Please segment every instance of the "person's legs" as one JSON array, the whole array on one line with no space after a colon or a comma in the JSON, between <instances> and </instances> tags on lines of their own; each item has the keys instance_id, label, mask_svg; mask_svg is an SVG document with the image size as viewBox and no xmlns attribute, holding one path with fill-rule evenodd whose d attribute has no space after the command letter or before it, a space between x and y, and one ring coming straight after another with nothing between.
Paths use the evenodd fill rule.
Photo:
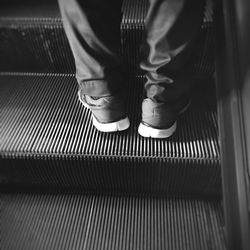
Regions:
<instances>
[{"instance_id":1,"label":"person's legs","mask_svg":"<svg viewBox=\"0 0 250 250\"><path fill-rule=\"evenodd\" d=\"M95 125L99 123L100 127L96 126L99 130L106 132L126 129L130 125L124 111L122 100L119 95L123 86L123 80L121 72L119 53L120 43L121 2L121 0L58 0L65 30L67 36L74 56L76 67L76 77L79 84L79 91L78 93L80 101L90 108L92 111ZM122 120L122 125L117 123Z\"/></svg>"},{"instance_id":2,"label":"person's legs","mask_svg":"<svg viewBox=\"0 0 250 250\"><path fill-rule=\"evenodd\" d=\"M204 13L205 0L150 0L150 6L145 24L146 32L146 37L141 49L142 57L141 68L146 71L146 76L147 80L145 84L146 97L143 102L142 107L142 122L139 128L139 133L143 136L149 137L164 138L171 136L176 128L176 121L178 114L189 104L189 96L193 81L188 69L188 63L191 55L195 48L197 35L201 26Z\"/></svg>"}]
</instances>

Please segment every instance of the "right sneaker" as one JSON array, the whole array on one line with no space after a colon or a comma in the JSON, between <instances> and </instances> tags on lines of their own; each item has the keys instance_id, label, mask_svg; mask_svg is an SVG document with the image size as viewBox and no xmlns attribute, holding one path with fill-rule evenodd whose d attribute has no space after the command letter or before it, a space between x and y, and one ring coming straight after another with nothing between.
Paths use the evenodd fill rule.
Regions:
<instances>
[{"instance_id":1,"label":"right sneaker","mask_svg":"<svg viewBox=\"0 0 250 250\"><path fill-rule=\"evenodd\" d=\"M111 132L122 131L128 129L130 125L130 122L124 110L123 100L117 96L95 97L84 94L79 90L78 93L78 97L81 103L87 108L91 110L92 114L93 124L98 131L105 132Z\"/></svg>"},{"instance_id":2,"label":"right sneaker","mask_svg":"<svg viewBox=\"0 0 250 250\"><path fill-rule=\"evenodd\" d=\"M169 137L173 135L176 130L177 126L177 119L179 115L187 110L191 103L191 99L185 99L174 105L170 105L162 102L156 102L149 98L145 98L142 104L142 120L139 126L138 131L139 134L144 137L148 137L160 139Z\"/></svg>"}]
</instances>

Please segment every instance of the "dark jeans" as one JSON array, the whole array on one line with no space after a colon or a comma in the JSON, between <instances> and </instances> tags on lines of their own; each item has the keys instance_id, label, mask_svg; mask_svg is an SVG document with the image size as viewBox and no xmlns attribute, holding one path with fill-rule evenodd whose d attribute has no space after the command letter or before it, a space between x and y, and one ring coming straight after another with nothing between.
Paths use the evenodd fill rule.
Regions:
<instances>
[{"instance_id":1,"label":"dark jeans","mask_svg":"<svg viewBox=\"0 0 250 250\"><path fill-rule=\"evenodd\" d=\"M145 24L146 31L146 35L141 48L141 61L140 66L145 72L147 79L145 87L147 97L160 101L169 102L174 102L190 91L192 83L192 77L187 68L190 57L195 49L196 37L201 26L203 17L205 0L149 0L150 4ZM123 85L123 79L121 71L121 65L119 52L120 48L120 23L122 18L121 9L122 0L59 0L60 8L64 22L64 27L74 55L76 66L76 76L80 87L84 93L93 96L105 96L117 94Z\"/></svg>"}]
</instances>

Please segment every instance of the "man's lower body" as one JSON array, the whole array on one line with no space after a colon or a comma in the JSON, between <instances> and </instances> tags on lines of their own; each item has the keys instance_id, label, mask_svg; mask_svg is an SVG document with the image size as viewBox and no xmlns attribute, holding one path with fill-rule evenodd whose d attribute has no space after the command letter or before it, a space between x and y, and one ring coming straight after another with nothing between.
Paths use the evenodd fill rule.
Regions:
<instances>
[{"instance_id":1,"label":"man's lower body","mask_svg":"<svg viewBox=\"0 0 250 250\"><path fill-rule=\"evenodd\" d=\"M144 137L166 138L172 135L176 128L176 122L179 114L186 109L190 102L190 92L193 84L193 80L188 67L190 58L195 49L197 35L201 26L203 17L205 0L149 0L150 5L145 22L145 38L141 47L141 61L140 66L145 72L146 77L145 88L145 98L142 104L142 120L139 126L139 133ZM76 77L79 84L79 89L78 93L80 101L92 110L94 124L100 131L109 132L128 129L129 125L129 120L125 113L123 91L125 84L121 69L120 50L121 43L120 32L120 24L122 17L121 10L122 0L59 0L60 8L64 22L64 27L76 62Z\"/></svg>"}]
</instances>

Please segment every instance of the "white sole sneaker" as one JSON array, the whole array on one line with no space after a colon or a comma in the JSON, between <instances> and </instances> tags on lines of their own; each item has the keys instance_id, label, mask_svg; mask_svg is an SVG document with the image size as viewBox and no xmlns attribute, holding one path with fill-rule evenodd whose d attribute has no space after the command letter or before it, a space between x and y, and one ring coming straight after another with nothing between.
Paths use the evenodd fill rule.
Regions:
<instances>
[{"instance_id":1,"label":"white sole sneaker","mask_svg":"<svg viewBox=\"0 0 250 250\"><path fill-rule=\"evenodd\" d=\"M142 123L140 123L138 130L138 132L141 136L146 137L148 137L160 139L167 138L173 135L173 134L176 130L177 126L177 122L175 122L170 128L166 129L157 129L149 126Z\"/></svg>"},{"instance_id":2,"label":"white sole sneaker","mask_svg":"<svg viewBox=\"0 0 250 250\"><path fill-rule=\"evenodd\" d=\"M98 130L102 132L113 132L122 131L128 129L130 126L130 122L128 118L129 117L125 117L125 118L114 122L106 123L102 123L97 120L92 113L92 120L94 127ZM88 104L87 103L82 101L80 97L79 92L78 93L78 97L79 101L83 104L84 107L90 110L91 110Z\"/></svg>"},{"instance_id":3,"label":"white sole sneaker","mask_svg":"<svg viewBox=\"0 0 250 250\"><path fill-rule=\"evenodd\" d=\"M149 138L161 139L165 139L170 137L173 135L177 128L177 121L175 121L175 123L170 127L166 129L159 129L151 127L142 123L140 123L138 130L138 132L141 136ZM183 113L189 108L191 104L191 99L186 106L179 112L179 115Z\"/></svg>"},{"instance_id":4,"label":"white sole sneaker","mask_svg":"<svg viewBox=\"0 0 250 250\"><path fill-rule=\"evenodd\" d=\"M125 130L129 128L130 124L128 117L125 118L118 121L113 122L109 123L100 123L92 114L93 124L96 129L102 132L114 132L121 131Z\"/></svg>"}]
</instances>

